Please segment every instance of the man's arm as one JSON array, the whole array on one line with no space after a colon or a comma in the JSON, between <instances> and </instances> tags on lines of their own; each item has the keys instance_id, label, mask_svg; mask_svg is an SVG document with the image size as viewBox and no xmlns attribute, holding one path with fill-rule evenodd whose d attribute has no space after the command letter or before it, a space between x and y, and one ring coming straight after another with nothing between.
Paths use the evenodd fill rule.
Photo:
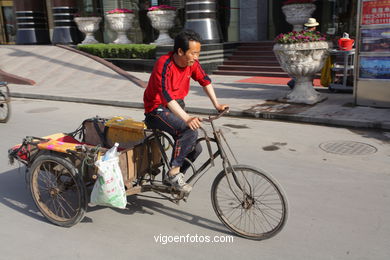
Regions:
<instances>
[{"instance_id":1,"label":"man's arm","mask_svg":"<svg viewBox=\"0 0 390 260\"><path fill-rule=\"evenodd\" d=\"M172 111L176 116L180 118L193 130L197 129L201 126L200 121L198 117L192 117L185 112L177 102L176 100L171 100L167 105L170 111Z\"/></svg>"},{"instance_id":2,"label":"man's arm","mask_svg":"<svg viewBox=\"0 0 390 260\"><path fill-rule=\"evenodd\" d=\"M218 111L222 111L228 107L228 105L224 104L220 105L218 101L213 87L211 83L203 88L206 93L210 99L212 103L216 109Z\"/></svg>"}]
</instances>

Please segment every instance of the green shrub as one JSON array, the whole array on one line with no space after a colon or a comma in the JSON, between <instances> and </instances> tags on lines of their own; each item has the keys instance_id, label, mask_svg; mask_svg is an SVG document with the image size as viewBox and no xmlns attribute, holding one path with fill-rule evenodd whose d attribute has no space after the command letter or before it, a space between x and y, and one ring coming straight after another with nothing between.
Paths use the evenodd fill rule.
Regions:
<instances>
[{"instance_id":1,"label":"green shrub","mask_svg":"<svg viewBox=\"0 0 390 260\"><path fill-rule=\"evenodd\" d=\"M89 44L87 45L78 45L77 48L82 51L102 58L114 58L135 59L154 59L156 51L156 45L136 44Z\"/></svg>"}]
</instances>

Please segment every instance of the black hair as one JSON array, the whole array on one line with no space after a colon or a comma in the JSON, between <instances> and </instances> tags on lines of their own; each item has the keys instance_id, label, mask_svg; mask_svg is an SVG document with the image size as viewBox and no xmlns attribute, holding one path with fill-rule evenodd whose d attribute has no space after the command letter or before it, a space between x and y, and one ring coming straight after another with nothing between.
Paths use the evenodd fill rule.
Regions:
<instances>
[{"instance_id":1,"label":"black hair","mask_svg":"<svg viewBox=\"0 0 390 260\"><path fill-rule=\"evenodd\" d=\"M175 37L174 42L174 51L177 55L179 47L184 52L186 52L189 48L189 41L201 42L201 38L199 34L194 31L187 29L182 31Z\"/></svg>"}]
</instances>

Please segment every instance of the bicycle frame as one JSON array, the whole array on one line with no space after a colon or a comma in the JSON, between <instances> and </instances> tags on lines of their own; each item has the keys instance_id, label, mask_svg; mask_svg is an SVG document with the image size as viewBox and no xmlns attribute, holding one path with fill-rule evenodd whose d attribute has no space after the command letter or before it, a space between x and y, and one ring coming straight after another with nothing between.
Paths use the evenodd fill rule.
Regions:
<instances>
[{"instance_id":1,"label":"bicycle frame","mask_svg":"<svg viewBox=\"0 0 390 260\"><path fill-rule=\"evenodd\" d=\"M216 130L216 129L212 121L210 122L213 130L213 132L214 138L210 138L207 134L207 133L202 127L201 129L203 132L205 136L200 138L196 141L196 145L204 140L206 143L209 154L209 159L206 160L191 176L187 181L187 183L191 184L196 177L198 176L210 165L214 166L214 159L216 159L220 155L223 162L224 167L225 169L226 162L228 159L224 150L223 149L221 142L220 135L221 134L220 130ZM217 150L214 153L212 152L210 142L214 142L217 146Z\"/></svg>"},{"instance_id":2,"label":"bicycle frame","mask_svg":"<svg viewBox=\"0 0 390 260\"><path fill-rule=\"evenodd\" d=\"M228 173L227 169L229 168L233 169L231 163L225 150L223 146L223 141L227 146L236 163L237 161L221 130L216 128L213 121L217 119L228 112L226 110L214 117L210 117L207 119L202 119L202 121L210 123L212 130L213 134L213 138L209 137L207 133L203 127L199 129L204 133L204 137L197 138L195 145L199 144L201 142L206 142L207 148L209 154L209 158L197 169L193 173L187 180L186 183L192 184L197 177L202 174L205 169L210 165L214 166L214 160L220 156L222 160L222 164L225 174ZM161 141L161 137L170 140L170 139L163 131L153 129L153 133L150 137L154 136L159 140L158 145L165 165L170 169L168 157L165 151L164 146ZM217 148L215 152L212 151L210 142L216 143ZM235 174L233 174L233 178L237 186L241 189L243 189L239 183L236 178ZM191 165L193 170L196 168ZM171 141L168 142L172 145Z\"/></svg>"},{"instance_id":3,"label":"bicycle frame","mask_svg":"<svg viewBox=\"0 0 390 260\"><path fill-rule=\"evenodd\" d=\"M213 208L220 221L233 232L239 235L247 238L259 240L268 238L279 232L284 225L287 217L287 202L283 192L275 181L264 173L251 166L243 165L238 164L237 160L221 130L216 128L213 121L223 115L226 111L214 118L204 119L202 120L210 123L213 133L211 138L203 128L199 129L204 132L204 137L199 137L194 145L198 145L201 142L206 142L209 157L197 170L192 163L193 174L185 181L193 186L203 175L208 170L208 166L214 166L214 159L221 156L223 169L220 173L216 175L211 188L211 196ZM141 187L141 192L146 191L152 191L158 194L164 198L178 204L180 200L186 201L189 194L163 184L153 183L154 178L149 178L150 183ZM165 133L159 130L152 130L154 134L149 136L156 138L163 160L164 167L162 177L164 180L165 170L165 166L170 169L168 158L164 147L162 138L166 138L172 144L171 138ZM252 222L253 218L257 223L266 222L267 228L262 224L257 224L261 231L257 231L256 225ZM210 145L211 141L215 143L217 147L213 153ZM224 196L230 192L230 197L225 198L221 198L220 193ZM233 166L230 160L231 155L236 162ZM252 223L250 227L246 225L248 219ZM222 192L225 186L227 192ZM243 225L240 221L244 219ZM224 146L228 146L226 150ZM271 211L275 213L268 213Z\"/></svg>"}]
</instances>

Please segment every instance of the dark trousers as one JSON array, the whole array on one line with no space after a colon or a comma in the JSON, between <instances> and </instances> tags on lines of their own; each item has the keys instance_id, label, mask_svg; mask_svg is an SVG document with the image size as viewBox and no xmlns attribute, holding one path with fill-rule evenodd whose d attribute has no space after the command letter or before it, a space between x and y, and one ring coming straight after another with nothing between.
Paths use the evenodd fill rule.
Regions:
<instances>
[{"instance_id":1,"label":"dark trousers","mask_svg":"<svg viewBox=\"0 0 390 260\"><path fill-rule=\"evenodd\" d=\"M192 162L201 154L202 148L200 144L195 147L195 142L198 137L198 132L192 130L187 126L183 120L179 118L168 109L163 107L160 107L149 113L145 114L145 123L149 129L158 129L168 133L173 137L174 141L174 145L170 164L173 167L180 167L180 172L184 173L191 165L184 159L187 158Z\"/></svg>"}]
</instances>

